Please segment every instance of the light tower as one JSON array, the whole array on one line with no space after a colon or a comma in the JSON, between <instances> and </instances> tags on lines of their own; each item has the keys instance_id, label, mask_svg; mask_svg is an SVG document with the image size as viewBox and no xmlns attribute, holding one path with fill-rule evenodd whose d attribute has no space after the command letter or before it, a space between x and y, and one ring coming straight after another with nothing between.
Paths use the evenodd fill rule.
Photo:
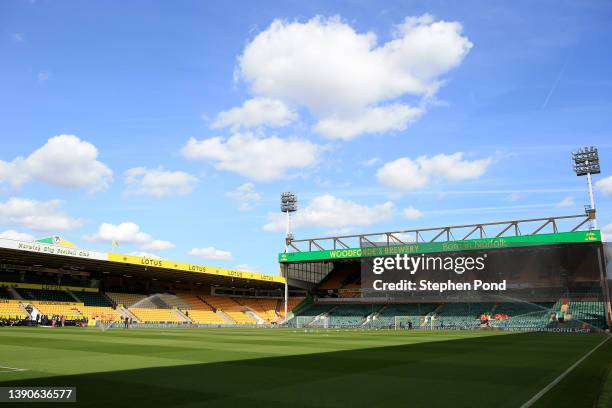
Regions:
<instances>
[{"instance_id":1,"label":"light tower","mask_svg":"<svg viewBox=\"0 0 612 408\"><path fill-rule=\"evenodd\" d=\"M298 207L297 206L297 197L294 193L290 192L283 192L281 195L281 206L280 204L281 211L287 214L287 218L285 244L285 253L287 253L289 245L293 239L293 235L291 232L291 213L296 212ZM285 288L284 295L285 299L284 306L284 310L285 322L288 317L288 267L286 263L284 265Z\"/></svg>"},{"instance_id":2,"label":"light tower","mask_svg":"<svg viewBox=\"0 0 612 408\"><path fill-rule=\"evenodd\" d=\"M298 207L297 206L297 197L294 193L290 192L283 192L281 195L281 206L280 204L281 211L287 214L286 223L285 253L287 252L289 243L293 240L293 235L291 232L291 213L296 212Z\"/></svg>"},{"instance_id":3,"label":"light tower","mask_svg":"<svg viewBox=\"0 0 612 408\"><path fill-rule=\"evenodd\" d=\"M592 174L600 174L600 166L598 152L597 148L593 146L589 146L580 149L572 153L572 158L574 162L573 168L577 176L587 176L590 205L587 209L587 213L593 221L593 226L596 230L598 227L596 216L596 209L594 199L592 181Z\"/></svg>"}]
</instances>

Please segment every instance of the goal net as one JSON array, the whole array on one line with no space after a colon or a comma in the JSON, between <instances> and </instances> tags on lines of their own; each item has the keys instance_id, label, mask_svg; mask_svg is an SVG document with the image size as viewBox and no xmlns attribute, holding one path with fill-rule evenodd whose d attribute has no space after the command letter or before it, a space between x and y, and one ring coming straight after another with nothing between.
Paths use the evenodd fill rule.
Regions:
<instances>
[{"instance_id":1,"label":"goal net","mask_svg":"<svg viewBox=\"0 0 612 408\"><path fill-rule=\"evenodd\" d=\"M435 326L435 316L428 316L395 316L394 323L395 330L410 329L433 329Z\"/></svg>"},{"instance_id":2,"label":"goal net","mask_svg":"<svg viewBox=\"0 0 612 408\"><path fill-rule=\"evenodd\" d=\"M310 316L296 316L296 328L329 328L330 324L329 325L330 320L329 316L318 316L314 317Z\"/></svg>"}]
</instances>

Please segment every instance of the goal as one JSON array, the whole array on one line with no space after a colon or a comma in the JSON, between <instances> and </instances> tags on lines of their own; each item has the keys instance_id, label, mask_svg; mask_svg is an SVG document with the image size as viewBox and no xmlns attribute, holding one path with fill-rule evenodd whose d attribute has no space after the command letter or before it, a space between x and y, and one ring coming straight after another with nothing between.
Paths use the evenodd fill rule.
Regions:
<instances>
[{"instance_id":1,"label":"goal","mask_svg":"<svg viewBox=\"0 0 612 408\"><path fill-rule=\"evenodd\" d=\"M296 328L329 328L330 324L330 320L329 316L321 315L322 316L317 316L313 318L312 316L296 316Z\"/></svg>"},{"instance_id":2,"label":"goal","mask_svg":"<svg viewBox=\"0 0 612 408\"><path fill-rule=\"evenodd\" d=\"M431 329L435 328L435 316L420 316L395 316L394 323L395 330L410 329Z\"/></svg>"}]
</instances>

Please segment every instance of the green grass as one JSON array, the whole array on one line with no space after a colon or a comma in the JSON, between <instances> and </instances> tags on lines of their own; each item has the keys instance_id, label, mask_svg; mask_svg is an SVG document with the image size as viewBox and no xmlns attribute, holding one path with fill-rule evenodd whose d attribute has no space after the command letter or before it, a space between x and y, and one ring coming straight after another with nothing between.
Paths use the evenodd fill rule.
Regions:
<instances>
[{"instance_id":1,"label":"green grass","mask_svg":"<svg viewBox=\"0 0 612 408\"><path fill-rule=\"evenodd\" d=\"M537 333L513 334L494 332L334 331L307 332L288 329L154 329L108 330L69 328L1 328L0 333L0 365L28 370L0 372L0 386L17 385L40 386L77 386L78 403L66 406L101 407L294 407L519 407L602 340L603 335ZM606 406L603 399L610 396L609 372L612 359L612 340L597 351L544 397L537 406L576 407Z\"/></svg>"}]
</instances>

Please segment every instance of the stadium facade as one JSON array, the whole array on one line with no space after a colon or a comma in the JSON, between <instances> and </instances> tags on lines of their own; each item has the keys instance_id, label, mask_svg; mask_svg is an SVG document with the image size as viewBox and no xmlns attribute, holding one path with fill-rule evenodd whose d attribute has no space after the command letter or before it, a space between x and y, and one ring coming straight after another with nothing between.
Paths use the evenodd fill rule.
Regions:
<instances>
[{"instance_id":1,"label":"stadium facade","mask_svg":"<svg viewBox=\"0 0 612 408\"><path fill-rule=\"evenodd\" d=\"M284 303L286 295L294 296L288 303L292 306L304 299L305 292L301 290L288 290L284 277L245 271L115 253L107 253L78 248L58 236L32 242L0 239L0 321L4 324L73 324L106 325L127 321L137 325L198 325L202 326L251 325L270 325L284 320Z\"/></svg>"},{"instance_id":2,"label":"stadium facade","mask_svg":"<svg viewBox=\"0 0 612 408\"><path fill-rule=\"evenodd\" d=\"M517 330L600 330L610 327L610 277L606 276L606 254L600 231L591 228L592 212L582 215L521 220L343 236L288 241L289 252L279 254L279 261L290 285L308 288L312 296L308 300L311 304L294 311L297 318L293 323L302 326L382 328L387 327L455 328L459 329L493 327ZM408 260L448 262L451 266L468 259L476 259L483 266L469 271L444 270L388 271L372 274L372 261L377 258L404 262ZM383 282L393 289L398 286L400 290L380 290Z\"/></svg>"},{"instance_id":3,"label":"stadium facade","mask_svg":"<svg viewBox=\"0 0 612 408\"><path fill-rule=\"evenodd\" d=\"M452 226L337 237L329 237L287 241L287 251L279 254L280 276L78 248L58 236L31 242L0 239L0 322L5 325L24 324L60 324L118 326L126 321L138 326L264 326L382 328L463 329L495 328L511 330L534 330L589 331L607 329L610 325L610 283L606 273L606 255L600 231L591 228L592 213L583 215ZM373 274L372 262L377 259L433 261L434 269L421 268L408 273L396 270ZM441 268L447 264L454 266L449 270Z\"/></svg>"}]
</instances>

